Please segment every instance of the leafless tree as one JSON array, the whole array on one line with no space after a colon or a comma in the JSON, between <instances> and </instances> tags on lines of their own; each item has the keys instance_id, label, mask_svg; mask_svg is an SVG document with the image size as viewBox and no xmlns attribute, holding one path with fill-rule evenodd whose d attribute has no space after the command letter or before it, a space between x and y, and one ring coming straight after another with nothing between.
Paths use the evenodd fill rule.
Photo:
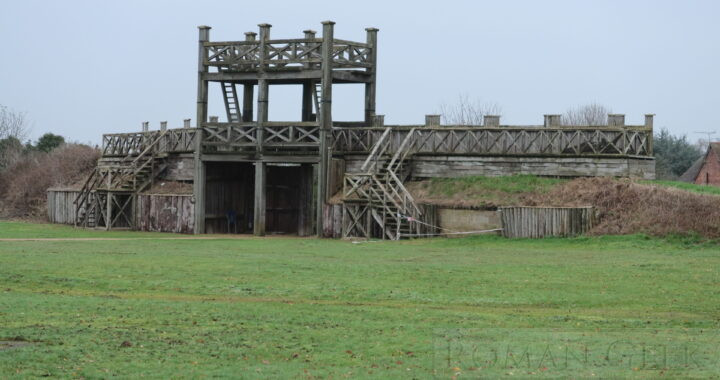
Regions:
<instances>
[{"instance_id":1,"label":"leafless tree","mask_svg":"<svg viewBox=\"0 0 720 380\"><path fill-rule=\"evenodd\" d=\"M19 160L22 154L23 150L22 140L28 136L29 130L26 114L21 112L16 112L5 106L0 105L0 172Z\"/></svg>"},{"instance_id":2,"label":"leafless tree","mask_svg":"<svg viewBox=\"0 0 720 380\"><path fill-rule=\"evenodd\" d=\"M503 109L496 103L490 103L481 101L478 99L471 100L467 94L460 94L455 102L451 104L446 103L440 104L440 113L445 124L452 125L483 125L483 116L488 115L501 115Z\"/></svg>"},{"instance_id":3,"label":"leafless tree","mask_svg":"<svg viewBox=\"0 0 720 380\"><path fill-rule=\"evenodd\" d=\"M607 125L607 115L613 111L611 109L603 105L596 103L592 103L585 105L568 109L562 116L562 122L564 125L585 126L598 126Z\"/></svg>"},{"instance_id":4,"label":"leafless tree","mask_svg":"<svg viewBox=\"0 0 720 380\"><path fill-rule=\"evenodd\" d=\"M27 137L29 133L29 127L27 118L25 113L21 112L16 112L5 106L0 105L0 139L5 139L9 137L13 137L21 141Z\"/></svg>"}]
</instances>

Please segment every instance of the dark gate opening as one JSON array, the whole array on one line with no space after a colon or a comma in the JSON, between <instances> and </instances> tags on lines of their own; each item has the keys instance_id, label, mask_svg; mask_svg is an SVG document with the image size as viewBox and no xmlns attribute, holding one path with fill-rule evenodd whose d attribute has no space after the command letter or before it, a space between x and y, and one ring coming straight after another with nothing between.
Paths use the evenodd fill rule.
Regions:
<instances>
[{"instance_id":1,"label":"dark gate opening","mask_svg":"<svg viewBox=\"0 0 720 380\"><path fill-rule=\"evenodd\" d=\"M266 232L277 234L296 234L302 236L312 235L313 231L313 173L311 165L289 164L268 164L268 168L266 187Z\"/></svg>"},{"instance_id":2,"label":"dark gate opening","mask_svg":"<svg viewBox=\"0 0 720 380\"><path fill-rule=\"evenodd\" d=\"M205 217L206 233L252 233L253 227L253 217L255 172L252 162L206 162L206 182Z\"/></svg>"}]
</instances>

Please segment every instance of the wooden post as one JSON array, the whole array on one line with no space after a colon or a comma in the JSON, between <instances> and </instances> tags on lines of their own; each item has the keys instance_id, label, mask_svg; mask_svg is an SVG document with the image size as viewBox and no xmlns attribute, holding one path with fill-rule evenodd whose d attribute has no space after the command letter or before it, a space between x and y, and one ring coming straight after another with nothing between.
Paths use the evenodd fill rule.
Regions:
<instances>
[{"instance_id":1,"label":"wooden post","mask_svg":"<svg viewBox=\"0 0 720 380\"><path fill-rule=\"evenodd\" d=\"M561 125L562 115L558 114L545 114L544 117L544 127L557 127Z\"/></svg>"},{"instance_id":2,"label":"wooden post","mask_svg":"<svg viewBox=\"0 0 720 380\"><path fill-rule=\"evenodd\" d=\"M194 219L195 217L194 230L195 234L205 233L205 165L202 159L203 133L202 126L206 122L208 102L208 83L203 76L208 72L208 68L205 64L206 52L204 43L209 41L209 32L211 28L207 26L199 26L198 83L197 115L196 122L197 132L195 136L194 162L195 166L193 182L193 196L195 200L194 207Z\"/></svg>"},{"instance_id":3,"label":"wooden post","mask_svg":"<svg viewBox=\"0 0 720 380\"><path fill-rule=\"evenodd\" d=\"M625 115L623 114L608 114L608 126L614 126L621 127L625 125Z\"/></svg>"},{"instance_id":4,"label":"wooden post","mask_svg":"<svg viewBox=\"0 0 720 380\"><path fill-rule=\"evenodd\" d=\"M148 132L149 130L149 122L145 121L146 122L142 122L142 132Z\"/></svg>"},{"instance_id":5,"label":"wooden post","mask_svg":"<svg viewBox=\"0 0 720 380\"><path fill-rule=\"evenodd\" d=\"M167 129L167 121L161 121L160 124L160 131L166 131Z\"/></svg>"},{"instance_id":6,"label":"wooden post","mask_svg":"<svg viewBox=\"0 0 720 380\"><path fill-rule=\"evenodd\" d=\"M110 190L112 182L112 169L108 168L107 182L106 187L107 185L106 198L106 216L105 218L106 230L111 230L112 210L112 194Z\"/></svg>"},{"instance_id":7,"label":"wooden post","mask_svg":"<svg viewBox=\"0 0 720 380\"><path fill-rule=\"evenodd\" d=\"M379 115L375 114L374 116L373 114L372 122L371 126L376 127L384 127L384 119L385 115Z\"/></svg>"},{"instance_id":8,"label":"wooden post","mask_svg":"<svg viewBox=\"0 0 720 380\"><path fill-rule=\"evenodd\" d=\"M324 215L323 210L327 197L328 159L328 134L332 126L332 81L333 59L334 29L334 21L323 21L322 61L321 66L322 71L321 82L322 90L320 112L319 119L321 124L319 135L320 140L319 147L318 197L316 217L317 236L322 236L323 230Z\"/></svg>"},{"instance_id":9,"label":"wooden post","mask_svg":"<svg viewBox=\"0 0 720 380\"><path fill-rule=\"evenodd\" d=\"M647 137L648 145L648 154L651 155L653 154L654 134L653 128L654 122L654 114L645 114L645 127L649 129L647 133L648 133Z\"/></svg>"},{"instance_id":10,"label":"wooden post","mask_svg":"<svg viewBox=\"0 0 720 380\"><path fill-rule=\"evenodd\" d=\"M369 76L370 81L365 84L365 123L370 126L372 122L372 118L376 111L376 90L377 68L377 32L380 30L376 28L366 28L367 35L366 38L366 42L369 46L370 50L368 61L372 66L365 69Z\"/></svg>"},{"instance_id":11,"label":"wooden post","mask_svg":"<svg viewBox=\"0 0 720 380\"><path fill-rule=\"evenodd\" d=\"M500 123L500 116L498 115L484 115L483 117L483 121L484 127L499 127Z\"/></svg>"},{"instance_id":12,"label":"wooden post","mask_svg":"<svg viewBox=\"0 0 720 380\"><path fill-rule=\"evenodd\" d=\"M440 121L441 115L433 114L431 115L425 115L425 126L430 127L439 127L440 125Z\"/></svg>"},{"instance_id":13,"label":"wooden post","mask_svg":"<svg viewBox=\"0 0 720 380\"><path fill-rule=\"evenodd\" d=\"M252 84L243 84L243 104L242 121L247 122L253 122L254 112L253 107L254 85ZM245 32L245 41L255 41L257 33L253 32Z\"/></svg>"},{"instance_id":14,"label":"wooden post","mask_svg":"<svg viewBox=\"0 0 720 380\"><path fill-rule=\"evenodd\" d=\"M316 119L313 116L313 96L314 84L312 80L307 80L302 85L302 102L301 121L312 121ZM303 31L305 39L316 39L316 31L308 29ZM311 64L304 64L306 70L312 69Z\"/></svg>"},{"instance_id":15,"label":"wooden post","mask_svg":"<svg viewBox=\"0 0 720 380\"><path fill-rule=\"evenodd\" d=\"M254 163L255 169L255 179L254 202L254 234L260 236L265 235L266 219L266 174L267 166L265 162L259 161Z\"/></svg>"},{"instance_id":16,"label":"wooden post","mask_svg":"<svg viewBox=\"0 0 720 380\"><path fill-rule=\"evenodd\" d=\"M206 53L204 43L209 41L209 32L211 28L208 26L199 26L199 45L198 68L198 85L197 108L197 126L199 129L206 120L208 103L208 83L204 78L204 74L208 73L208 66L205 65Z\"/></svg>"},{"instance_id":17,"label":"wooden post","mask_svg":"<svg viewBox=\"0 0 720 380\"><path fill-rule=\"evenodd\" d=\"M269 39L271 24L259 24L259 34L260 42L259 46L260 64L258 69L260 78L258 81L257 120L257 151L259 154L263 151L264 129L263 131L264 123L268 121L268 101L269 83L264 77L264 75L267 56L267 48L266 44Z\"/></svg>"},{"instance_id":18,"label":"wooden post","mask_svg":"<svg viewBox=\"0 0 720 380\"><path fill-rule=\"evenodd\" d=\"M187 118L189 119L183 119L183 128L191 128L191 119Z\"/></svg>"}]
</instances>

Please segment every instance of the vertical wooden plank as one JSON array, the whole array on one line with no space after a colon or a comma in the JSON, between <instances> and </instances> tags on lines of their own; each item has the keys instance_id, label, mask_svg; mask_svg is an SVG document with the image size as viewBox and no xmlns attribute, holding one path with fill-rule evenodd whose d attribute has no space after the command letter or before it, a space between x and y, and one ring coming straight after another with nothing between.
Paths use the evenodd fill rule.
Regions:
<instances>
[{"instance_id":1,"label":"vertical wooden plank","mask_svg":"<svg viewBox=\"0 0 720 380\"><path fill-rule=\"evenodd\" d=\"M370 51L368 58L368 62L371 66L365 69L369 76L369 82L365 84L365 122L369 127L373 122L373 118L376 112L376 99L377 61L377 32L380 30L376 28L366 28L367 35L366 38L366 43L369 45Z\"/></svg>"},{"instance_id":2,"label":"vertical wooden plank","mask_svg":"<svg viewBox=\"0 0 720 380\"><path fill-rule=\"evenodd\" d=\"M194 162L195 166L193 189L193 193L195 200L195 224L196 226L195 233L205 233L205 166L202 160L203 138L203 124L207 121L208 83L205 79L205 75L208 71L208 66L205 65L206 52L204 43L209 41L209 35L210 27L206 26L199 26L198 78L197 120L196 121L197 132L195 136Z\"/></svg>"},{"instance_id":3,"label":"vertical wooden plank","mask_svg":"<svg viewBox=\"0 0 720 380\"><path fill-rule=\"evenodd\" d=\"M255 180L254 203L254 234L260 236L265 235L266 219L266 163L260 161L254 163L255 169Z\"/></svg>"},{"instance_id":4,"label":"vertical wooden plank","mask_svg":"<svg viewBox=\"0 0 720 380\"><path fill-rule=\"evenodd\" d=\"M324 221L324 207L328 196L327 191L328 183L327 179L328 175L328 138L329 132L332 126L332 81L333 59L334 29L334 22L330 21L323 21L323 39L321 51L322 61L321 68L322 72L321 81L322 94L321 96L320 115L319 119L321 124L320 131L318 184L317 191L317 216L316 223L318 227L318 236L322 236Z\"/></svg>"}]
</instances>

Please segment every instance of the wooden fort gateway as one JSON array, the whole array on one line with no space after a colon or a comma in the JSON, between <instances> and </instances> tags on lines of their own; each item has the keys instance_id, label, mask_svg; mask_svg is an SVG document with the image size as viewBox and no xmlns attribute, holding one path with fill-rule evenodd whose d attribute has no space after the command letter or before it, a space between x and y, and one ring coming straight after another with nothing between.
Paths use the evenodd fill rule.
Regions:
<instances>
[{"instance_id":1,"label":"wooden fort gateway","mask_svg":"<svg viewBox=\"0 0 720 380\"><path fill-rule=\"evenodd\" d=\"M441 126L439 115L428 115L423 125L384 125L383 116L376 114L377 28L368 28L364 43L334 38L334 22L325 21L320 38L310 29L299 39L271 39L269 24L259 24L259 33L247 32L243 41L210 42L208 26L199 27L197 123L193 128L187 119L183 128L169 129L164 122L158 131L150 131L146 122L138 133L107 134L103 136L102 156L94 173L90 176L75 202L76 225L105 228L137 228L146 224L138 213L139 196L161 180L192 183L191 213L177 212L177 218L189 218L194 233L218 232L289 233L320 236L333 213L327 213L327 201L334 196L342 201L341 229L343 237L374 237L396 239L404 235L426 232L423 209L405 188L404 182L412 178L445 177L468 175L502 175L522 173L550 176L627 176L651 178L655 175L652 153L652 115L647 115L643 126L625 126L624 115L609 115L607 126L560 126L560 115L546 115L543 126L503 126L497 116L486 116L482 126ZM297 121L268 121L268 96L271 85L302 85L301 113ZM364 120L349 122L333 121L332 92L334 85L364 85ZM208 91L210 82L219 83L226 111L223 120L208 116Z\"/></svg>"}]
</instances>

